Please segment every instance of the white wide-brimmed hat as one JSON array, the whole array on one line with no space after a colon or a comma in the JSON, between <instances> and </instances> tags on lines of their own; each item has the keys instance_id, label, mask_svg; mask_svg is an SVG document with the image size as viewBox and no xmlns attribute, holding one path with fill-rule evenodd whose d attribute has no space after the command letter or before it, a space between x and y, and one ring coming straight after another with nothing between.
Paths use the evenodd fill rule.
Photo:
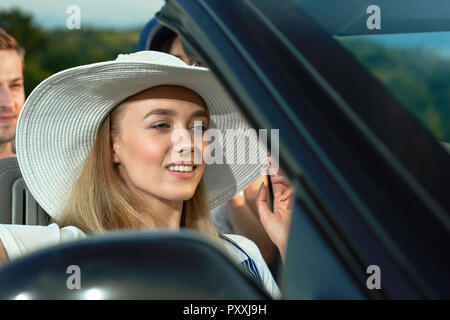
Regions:
<instances>
[{"instance_id":1,"label":"white wide-brimmed hat","mask_svg":"<svg viewBox=\"0 0 450 320\"><path fill-rule=\"evenodd\" d=\"M16 134L16 149L19 166L26 184L40 206L55 219L59 217L95 141L98 129L108 114L125 99L146 89L161 85L177 85L193 90L203 98L209 109L211 116L211 127L224 131L230 129L240 129L245 130L250 128L226 92L208 69L188 66L178 58L164 53L152 51L143 51L127 55L120 55L116 60L80 66L62 71L46 79L35 88L26 101L18 119ZM268 167L267 163L245 164L238 160L233 164L208 164L203 174L206 189L208 208L212 209L224 203L251 183ZM242 135L237 137L237 144L246 143L247 139ZM249 145L249 149L260 148L256 145Z\"/></svg>"}]
</instances>

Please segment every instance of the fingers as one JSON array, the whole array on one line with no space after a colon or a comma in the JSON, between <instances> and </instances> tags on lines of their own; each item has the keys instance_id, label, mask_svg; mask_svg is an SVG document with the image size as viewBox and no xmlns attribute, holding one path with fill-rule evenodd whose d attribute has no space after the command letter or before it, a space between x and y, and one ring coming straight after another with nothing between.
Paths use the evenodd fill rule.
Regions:
<instances>
[{"instance_id":1,"label":"fingers","mask_svg":"<svg viewBox=\"0 0 450 320\"><path fill-rule=\"evenodd\" d=\"M281 184L285 185L289 187L291 186L290 180L287 177L283 176L279 175L281 176L271 176L272 185L273 184Z\"/></svg>"},{"instance_id":2,"label":"fingers","mask_svg":"<svg viewBox=\"0 0 450 320\"><path fill-rule=\"evenodd\" d=\"M267 180L267 175L262 175L257 178L247 187L243 190L244 194L246 199L252 199L256 198L260 188L261 184L261 183L265 183L267 186L268 181Z\"/></svg>"},{"instance_id":3,"label":"fingers","mask_svg":"<svg viewBox=\"0 0 450 320\"><path fill-rule=\"evenodd\" d=\"M274 175L278 175L279 170L280 170L278 165L272 160L271 156L268 156L269 168L269 173L271 176Z\"/></svg>"},{"instance_id":4,"label":"fingers","mask_svg":"<svg viewBox=\"0 0 450 320\"><path fill-rule=\"evenodd\" d=\"M246 203L247 203L256 217L258 217L257 210L256 201L258 196L261 183L265 183L267 185L268 181L268 177L266 175L262 175L256 179L246 188L243 191Z\"/></svg>"},{"instance_id":5,"label":"fingers","mask_svg":"<svg viewBox=\"0 0 450 320\"><path fill-rule=\"evenodd\" d=\"M257 199L258 201L262 201L267 202L268 197L268 193L267 188L264 184L265 183L261 183L258 193L258 197Z\"/></svg>"},{"instance_id":6,"label":"fingers","mask_svg":"<svg viewBox=\"0 0 450 320\"><path fill-rule=\"evenodd\" d=\"M274 162L270 156L268 157L269 167L269 173L272 180L275 177L285 177L286 175L281 169L278 164L279 163Z\"/></svg>"},{"instance_id":7,"label":"fingers","mask_svg":"<svg viewBox=\"0 0 450 320\"><path fill-rule=\"evenodd\" d=\"M257 207L257 211L260 218L261 222L263 222L268 214L272 212L271 211L268 204L268 192L267 187L263 184L262 183L259 190L258 197L256 203Z\"/></svg>"},{"instance_id":8,"label":"fingers","mask_svg":"<svg viewBox=\"0 0 450 320\"><path fill-rule=\"evenodd\" d=\"M290 199L294 194L294 189L289 179L284 174L281 169L275 171L274 166L272 160L269 156L268 159L270 164L269 171L272 175L270 176L274 192L275 197L275 201L284 202Z\"/></svg>"},{"instance_id":9,"label":"fingers","mask_svg":"<svg viewBox=\"0 0 450 320\"><path fill-rule=\"evenodd\" d=\"M287 189L279 199L280 202L283 202L287 200L294 195L294 193L293 189L288 189L288 191Z\"/></svg>"},{"instance_id":10,"label":"fingers","mask_svg":"<svg viewBox=\"0 0 450 320\"><path fill-rule=\"evenodd\" d=\"M285 191L283 191L283 196L278 200L283 201L284 201L290 197L293 193L293 187L290 181L286 176L282 170L277 165L276 166L269 155L268 160L270 165L269 168L270 177L272 184L276 189L280 190L279 186L283 186L288 189L289 189L289 192Z\"/></svg>"}]
</instances>

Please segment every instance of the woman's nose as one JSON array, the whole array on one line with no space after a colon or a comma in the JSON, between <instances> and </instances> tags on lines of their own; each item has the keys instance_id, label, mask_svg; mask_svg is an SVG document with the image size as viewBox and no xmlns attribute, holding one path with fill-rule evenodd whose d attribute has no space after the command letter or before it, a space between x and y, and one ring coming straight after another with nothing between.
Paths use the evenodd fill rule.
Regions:
<instances>
[{"instance_id":1,"label":"woman's nose","mask_svg":"<svg viewBox=\"0 0 450 320\"><path fill-rule=\"evenodd\" d=\"M178 129L173 132L172 136L172 140L174 144L173 152L176 157L180 157L180 155L185 159L190 159L195 150L195 146L193 140L193 138L188 130L184 129Z\"/></svg>"}]
</instances>

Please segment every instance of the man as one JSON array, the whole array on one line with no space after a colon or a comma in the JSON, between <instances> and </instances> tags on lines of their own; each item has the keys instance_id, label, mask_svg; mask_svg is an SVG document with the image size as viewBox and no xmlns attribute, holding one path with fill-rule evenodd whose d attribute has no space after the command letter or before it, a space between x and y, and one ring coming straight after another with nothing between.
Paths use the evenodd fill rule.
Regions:
<instances>
[{"instance_id":1,"label":"man","mask_svg":"<svg viewBox=\"0 0 450 320\"><path fill-rule=\"evenodd\" d=\"M169 49L168 53L177 57L187 64L193 66L197 66L204 67L204 66L201 62L194 60L187 55L184 50L180 36L176 36L173 40Z\"/></svg>"},{"instance_id":2,"label":"man","mask_svg":"<svg viewBox=\"0 0 450 320\"><path fill-rule=\"evenodd\" d=\"M15 131L18 117L25 100L23 72L24 60L24 52L19 46L16 40L2 29L0 27L0 159L15 156L15 144L14 146Z\"/></svg>"},{"instance_id":3,"label":"man","mask_svg":"<svg viewBox=\"0 0 450 320\"><path fill-rule=\"evenodd\" d=\"M175 32L159 24L157 20L152 18L141 33L138 45L138 50L150 50L168 53L177 57L188 65L192 65L204 67L202 63L188 56L184 50L181 39Z\"/></svg>"}]
</instances>

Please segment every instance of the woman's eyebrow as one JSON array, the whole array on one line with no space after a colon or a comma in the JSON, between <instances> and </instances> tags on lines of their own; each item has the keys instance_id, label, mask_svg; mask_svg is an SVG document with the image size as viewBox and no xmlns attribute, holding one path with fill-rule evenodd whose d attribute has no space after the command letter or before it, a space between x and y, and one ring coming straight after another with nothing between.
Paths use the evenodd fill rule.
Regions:
<instances>
[{"instance_id":1,"label":"woman's eyebrow","mask_svg":"<svg viewBox=\"0 0 450 320\"><path fill-rule=\"evenodd\" d=\"M172 116L176 116L176 111L172 109L171 109L155 108L157 109L153 109L146 114L143 119L145 119L150 116L155 115ZM208 113L204 110L200 110L193 112L190 116L191 119L195 117L204 117L209 120Z\"/></svg>"},{"instance_id":2,"label":"woman's eyebrow","mask_svg":"<svg viewBox=\"0 0 450 320\"><path fill-rule=\"evenodd\" d=\"M197 111L196 111L191 114L191 118L198 117L204 117L208 119L208 113L204 110L199 110Z\"/></svg>"},{"instance_id":3,"label":"woman's eyebrow","mask_svg":"<svg viewBox=\"0 0 450 320\"><path fill-rule=\"evenodd\" d=\"M144 119L145 119L150 116L155 115L161 115L172 116L176 115L176 112L174 110L170 109L168 109L156 108L147 113L144 117Z\"/></svg>"}]
</instances>

